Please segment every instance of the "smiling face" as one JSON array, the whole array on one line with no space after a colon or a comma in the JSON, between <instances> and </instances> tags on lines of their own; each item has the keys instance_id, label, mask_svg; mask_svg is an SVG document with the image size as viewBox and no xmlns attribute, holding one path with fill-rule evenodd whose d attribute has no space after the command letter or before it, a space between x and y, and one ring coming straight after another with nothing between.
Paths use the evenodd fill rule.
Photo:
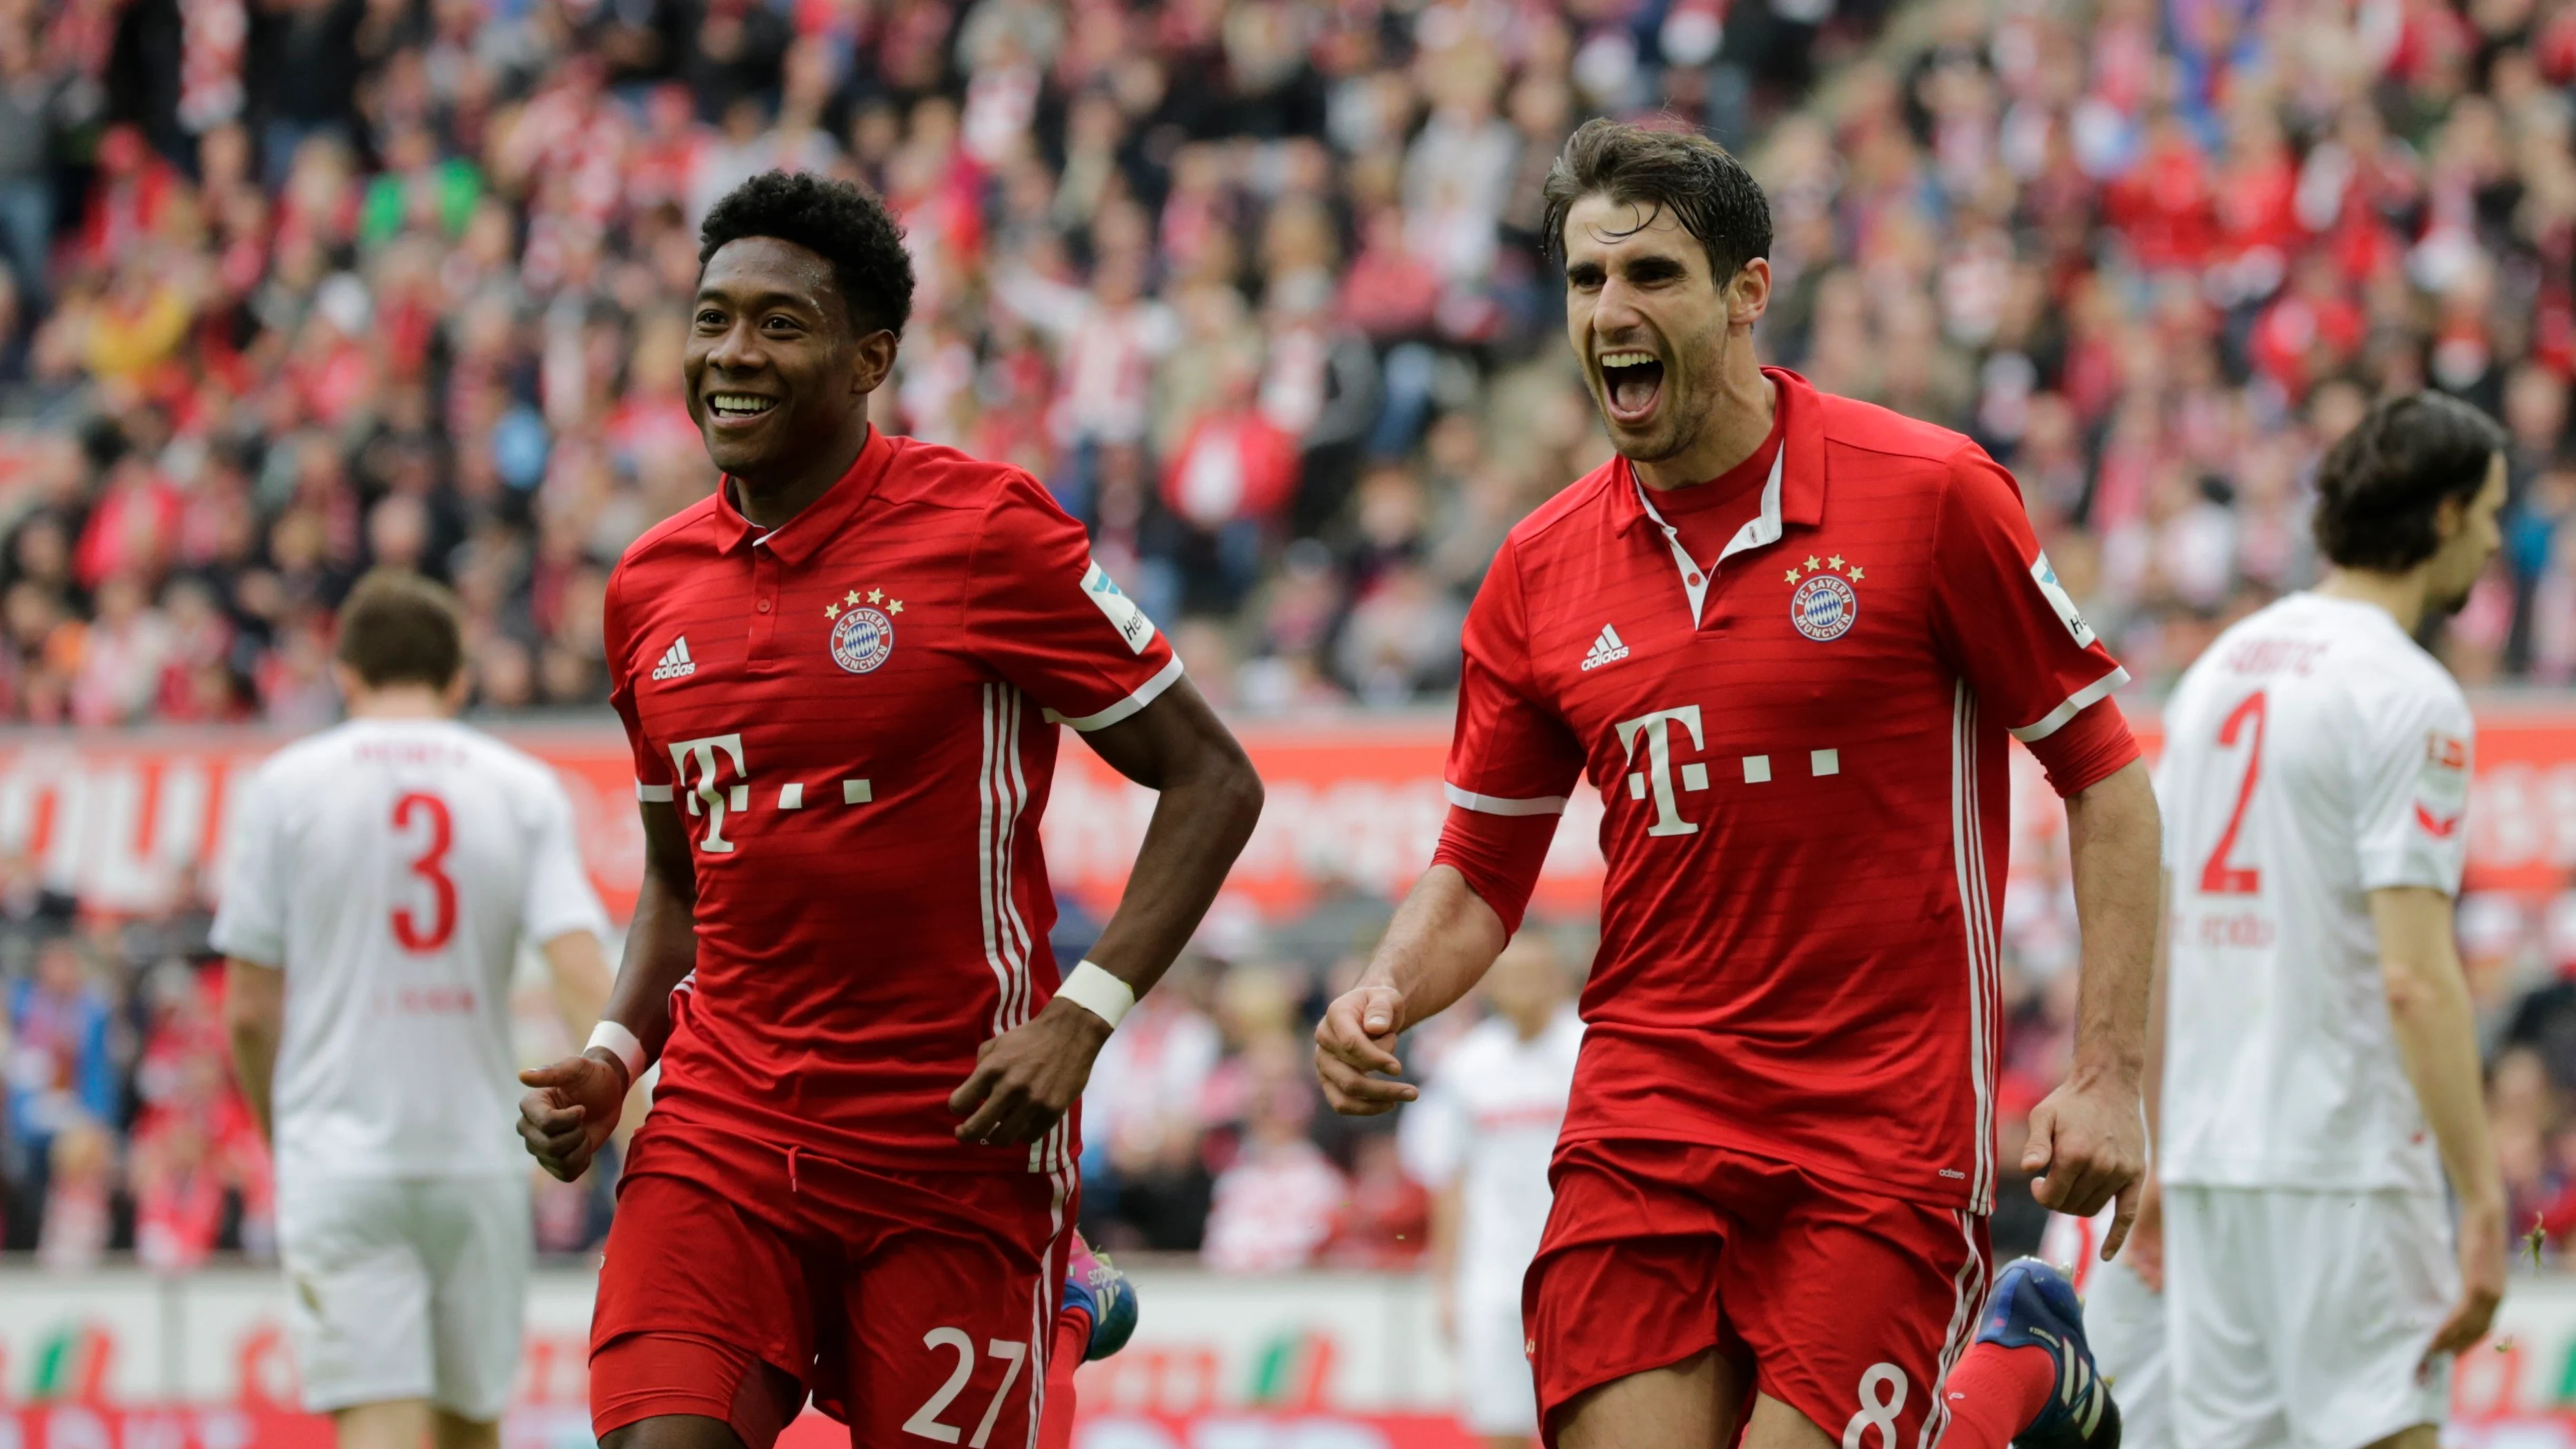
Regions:
<instances>
[{"instance_id":1,"label":"smiling face","mask_svg":"<svg viewBox=\"0 0 2576 1449\"><path fill-rule=\"evenodd\" d=\"M1730 346L1750 344L1750 327L1768 299L1768 266L1758 257L1721 286L1712 275L1708 252L1669 209L1612 199L1596 192L1573 203L1563 227L1568 334L1617 451L1634 461L1653 463L1680 457L1701 442L1720 395L1721 370Z\"/></svg>"},{"instance_id":2,"label":"smiling face","mask_svg":"<svg viewBox=\"0 0 2576 1449\"><path fill-rule=\"evenodd\" d=\"M730 474L755 480L795 471L864 430L866 398L891 366L894 344L891 332L857 333L826 260L808 249L776 238L748 237L726 244L708 259L701 276L683 360L687 405L717 466Z\"/></svg>"}]
</instances>

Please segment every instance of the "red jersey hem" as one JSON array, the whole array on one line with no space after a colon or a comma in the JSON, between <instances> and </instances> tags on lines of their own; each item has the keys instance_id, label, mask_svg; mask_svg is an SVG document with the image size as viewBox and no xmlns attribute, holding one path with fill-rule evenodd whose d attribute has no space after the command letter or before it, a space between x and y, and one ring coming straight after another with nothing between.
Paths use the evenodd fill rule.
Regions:
<instances>
[{"instance_id":1,"label":"red jersey hem","mask_svg":"<svg viewBox=\"0 0 2576 1449\"><path fill-rule=\"evenodd\" d=\"M1718 1148L1788 1165L1833 1184L1863 1193L1983 1216L1992 1209L1977 1207L1969 1190L1948 1191L1937 1186L1918 1188L1874 1177L1856 1166L1789 1150L1774 1141L1715 1132L1687 1133L1654 1128L1607 1127L1566 1129L1561 1135L1557 1151L1574 1142L1652 1141Z\"/></svg>"}]
</instances>

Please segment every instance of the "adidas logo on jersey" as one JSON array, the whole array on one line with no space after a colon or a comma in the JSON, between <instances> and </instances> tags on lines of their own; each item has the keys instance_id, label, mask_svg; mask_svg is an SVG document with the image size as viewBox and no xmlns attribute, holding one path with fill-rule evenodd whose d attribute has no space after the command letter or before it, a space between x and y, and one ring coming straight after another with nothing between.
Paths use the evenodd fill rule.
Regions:
<instances>
[{"instance_id":1,"label":"adidas logo on jersey","mask_svg":"<svg viewBox=\"0 0 2576 1449\"><path fill-rule=\"evenodd\" d=\"M661 658L651 674L653 680L662 681L693 676L697 666L690 655L685 635L679 637Z\"/></svg>"},{"instance_id":2,"label":"adidas logo on jersey","mask_svg":"<svg viewBox=\"0 0 2576 1449\"><path fill-rule=\"evenodd\" d=\"M1606 624L1588 650L1580 665L1581 670L1588 672L1603 665L1628 657L1630 652L1613 627Z\"/></svg>"}]
</instances>

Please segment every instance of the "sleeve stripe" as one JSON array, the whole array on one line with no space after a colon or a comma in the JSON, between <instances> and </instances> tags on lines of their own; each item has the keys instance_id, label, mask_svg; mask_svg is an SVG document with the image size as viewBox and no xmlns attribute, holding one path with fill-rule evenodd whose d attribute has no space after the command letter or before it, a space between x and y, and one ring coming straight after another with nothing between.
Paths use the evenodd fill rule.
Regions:
<instances>
[{"instance_id":1,"label":"sleeve stripe","mask_svg":"<svg viewBox=\"0 0 2576 1449\"><path fill-rule=\"evenodd\" d=\"M2026 744L2036 743L2055 733L2084 709L2106 697L2131 680L2125 669L2116 666L2111 672L2075 693L2046 715L2031 724L2009 730L2012 736Z\"/></svg>"},{"instance_id":2,"label":"sleeve stripe","mask_svg":"<svg viewBox=\"0 0 2576 1449\"><path fill-rule=\"evenodd\" d=\"M1449 803L1463 809L1501 816L1526 816L1555 815L1563 813L1568 803L1568 797L1540 797L1520 799L1485 796L1463 790L1455 785L1444 781L1444 794Z\"/></svg>"},{"instance_id":3,"label":"sleeve stripe","mask_svg":"<svg viewBox=\"0 0 2576 1449\"><path fill-rule=\"evenodd\" d=\"M674 799L674 786L666 784L662 785L655 785L638 782L636 789L636 797L640 802L655 803L671 803Z\"/></svg>"},{"instance_id":4,"label":"sleeve stripe","mask_svg":"<svg viewBox=\"0 0 2576 1449\"><path fill-rule=\"evenodd\" d=\"M1121 722L1145 708L1182 676L1183 666L1177 653L1164 667L1131 694L1096 713L1078 717L1064 716L1050 709L1042 712L1047 722L1067 724L1078 731L1090 732Z\"/></svg>"}]
</instances>

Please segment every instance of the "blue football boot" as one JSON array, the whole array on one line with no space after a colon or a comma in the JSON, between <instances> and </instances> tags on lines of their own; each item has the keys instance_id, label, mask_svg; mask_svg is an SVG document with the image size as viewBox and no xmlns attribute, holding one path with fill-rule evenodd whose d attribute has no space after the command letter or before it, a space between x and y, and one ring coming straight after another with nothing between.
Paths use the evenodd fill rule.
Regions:
<instances>
[{"instance_id":1,"label":"blue football boot","mask_svg":"<svg viewBox=\"0 0 2576 1449\"><path fill-rule=\"evenodd\" d=\"M1096 1253L1078 1233L1074 1236L1063 1300L1064 1308L1084 1311L1092 1324L1083 1360L1099 1360L1118 1353L1131 1338L1138 1320L1138 1298L1128 1279L1105 1254Z\"/></svg>"},{"instance_id":2,"label":"blue football boot","mask_svg":"<svg viewBox=\"0 0 2576 1449\"><path fill-rule=\"evenodd\" d=\"M2045 1408L2012 1440L2017 1449L2117 1449L2122 1437L2118 1406L2096 1368L2085 1337L2080 1302L2065 1275L2037 1258L2023 1257L2004 1267L1988 1303L1977 1341L2009 1348L2036 1347L2046 1351L2057 1366L2057 1382Z\"/></svg>"}]
</instances>

